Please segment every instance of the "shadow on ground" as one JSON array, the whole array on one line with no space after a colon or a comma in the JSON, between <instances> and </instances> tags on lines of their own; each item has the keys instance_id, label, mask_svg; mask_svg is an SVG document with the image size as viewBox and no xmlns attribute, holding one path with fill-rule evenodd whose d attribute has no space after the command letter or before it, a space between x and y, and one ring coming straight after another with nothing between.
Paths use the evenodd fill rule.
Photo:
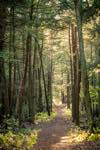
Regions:
<instances>
[{"instance_id":1,"label":"shadow on ground","mask_svg":"<svg viewBox=\"0 0 100 150\"><path fill-rule=\"evenodd\" d=\"M69 131L70 131L72 126L72 122L71 119L69 119L64 115L63 110L65 109L65 105L63 105L56 108L57 112L57 117L52 121L44 123L40 123L40 124L35 126L35 128L37 128L41 130L39 134L37 143L33 148L32 150L100 150L100 141L92 142L82 141L84 142L76 143L69 135Z\"/></svg>"}]
</instances>

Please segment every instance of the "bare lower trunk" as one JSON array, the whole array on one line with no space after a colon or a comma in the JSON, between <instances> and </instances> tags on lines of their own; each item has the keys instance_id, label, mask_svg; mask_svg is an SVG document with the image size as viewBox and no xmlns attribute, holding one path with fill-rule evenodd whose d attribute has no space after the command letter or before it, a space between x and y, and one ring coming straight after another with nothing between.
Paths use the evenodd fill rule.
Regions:
<instances>
[{"instance_id":1,"label":"bare lower trunk","mask_svg":"<svg viewBox=\"0 0 100 150\"><path fill-rule=\"evenodd\" d=\"M69 73L67 69L67 108L70 109L70 86L69 83L70 85Z\"/></svg>"},{"instance_id":2,"label":"bare lower trunk","mask_svg":"<svg viewBox=\"0 0 100 150\"><path fill-rule=\"evenodd\" d=\"M18 116L19 120L19 124L21 124L21 121L22 117L21 116L22 110L23 96L25 88L26 81L28 68L28 55L29 43L29 39L27 35L26 49L26 55L25 66L22 80L21 80L19 88L19 93L17 98L16 107L16 113Z\"/></svg>"},{"instance_id":3,"label":"bare lower trunk","mask_svg":"<svg viewBox=\"0 0 100 150\"><path fill-rule=\"evenodd\" d=\"M48 66L48 93L49 101L50 109L52 112L52 62L50 62L50 64Z\"/></svg>"},{"instance_id":4,"label":"bare lower trunk","mask_svg":"<svg viewBox=\"0 0 100 150\"><path fill-rule=\"evenodd\" d=\"M82 27L82 23L81 8L82 10L81 6L82 8L81 0L76 0L75 3L75 5L76 17L78 30L79 44L80 57L81 63L81 77L83 88L84 97L86 106L86 110L89 121L90 122L92 121L92 117L91 102L89 90L89 83L87 74L86 61L84 51L84 43L83 38Z\"/></svg>"},{"instance_id":5,"label":"bare lower trunk","mask_svg":"<svg viewBox=\"0 0 100 150\"><path fill-rule=\"evenodd\" d=\"M79 67L79 54L77 44L77 29L73 24L72 26L72 48L73 60L73 64L72 62L73 66L73 85L74 97L73 101L74 100L72 107L73 109L72 108L73 112L73 121L77 124L75 125L79 125L79 100L80 96L79 98L80 88L80 82Z\"/></svg>"},{"instance_id":6,"label":"bare lower trunk","mask_svg":"<svg viewBox=\"0 0 100 150\"><path fill-rule=\"evenodd\" d=\"M0 122L2 122L3 116L7 114L8 112L9 114L9 106L7 96L6 81L5 73L4 58L2 56L2 55L1 55L0 58ZM2 54L3 52L4 44L5 29L6 27L6 10L5 6L3 6L0 2L0 53Z\"/></svg>"}]
</instances>

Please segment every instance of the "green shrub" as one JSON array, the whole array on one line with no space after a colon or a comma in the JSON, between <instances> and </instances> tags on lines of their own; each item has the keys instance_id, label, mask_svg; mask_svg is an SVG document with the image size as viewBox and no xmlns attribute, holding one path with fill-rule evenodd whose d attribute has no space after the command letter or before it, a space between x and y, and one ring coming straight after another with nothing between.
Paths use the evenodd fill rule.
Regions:
<instances>
[{"instance_id":1,"label":"green shrub","mask_svg":"<svg viewBox=\"0 0 100 150\"><path fill-rule=\"evenodd\" d=\"M13 116L9 118L5 118L4 120L4 124L6 124L7 130L8 131L14 130L18 130L19 128L19 123L17 119L16 120ZM9 116L8 115L8 117L9 117Z\"/></svg>"},{"instance_id":2,"label":"green shrub","mask_svg":"<svg viewBox=\"0 0 100 150\"><path fill-rule=\"evenodd\" d=\"M90 94L92 101L97 102L98 100L98 92L97 88L95 88L92 86L90 86L90 90L89 88L90 92Z\"/></svg>"},{"instance_id":3,"label":"green shrub","mask_svg":"<svg viewBox=\"0 0 100 150\"><path fill-rule=\"evenodd\" d=\"M40 112L42 113L37 113L35 116L35 120L38 122L43 122L53 120L55 118L56 114L55 112L51 112L51 114L52 115L48 116L47 112Z\"/></svg>"},{"instance_id":4,"label":"green shrub","mask_svg":"<svg viewBox=\"0 0 100 150\"><path fill-rule=\"evenodd\" d=\"M37 131L35 131L31 130L31 132L29 131L28 133L28 130L25 134L25 130L22 134L22 132L15 133L11 131L9 131L5 134L0 134L0 143L1 147L3 147L5 149L13 148L11 149L15 148L19 150L19 149L23 150L24 149L30 149L33 145L34 144L36 143L37 137Z\"/></svg>"},{"instance_id":5,"label":"green shrub","mask_svg":"<svg viewBox=\"0 0 100 150\"><path fill-rule=\"evenodd\" d=\"M93 133L86 139L89 141L97 141L95 140L100 139L100 134L93 134Z\"/></svg>"}]
</instances>

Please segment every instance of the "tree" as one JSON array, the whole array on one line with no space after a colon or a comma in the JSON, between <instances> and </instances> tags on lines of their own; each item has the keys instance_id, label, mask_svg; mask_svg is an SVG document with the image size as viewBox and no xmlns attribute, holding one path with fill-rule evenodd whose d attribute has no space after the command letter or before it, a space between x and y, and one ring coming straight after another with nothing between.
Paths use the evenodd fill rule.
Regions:
<instances>
[{"instance_id":1,"label":"tree","mask_svg":"<svg viewBox=\"0 0 100 150\"><path fill-rule=\"evenodd\" d=\"M84 96L86 107L86 109L89 121L91 123L92 120L93 122L92 113L91 104L91 100L89 90L89 84L86 66L86 61L84 51L84 43L83 39L82 26L82 17L81 13L82 9L82 4L81 0L76 0L74 1L75 7L76 17L78 30L79 44L80 55L81 67L81 77L83 88Z\"/></svg>"},{"instance_id":2,"label":"tree","mask_svg":"<svg viewBox=\"0 0 100 150\"><path fill-rule=\"evenodd\" d=\"M5 6L4 6L2 2L0 2L0 112L1 116L0 114L1 121L1 123L4 115L7 115L8 112L9 114L9 106L7 96L8 95L4 93L7 93L6 80L5 71L5 67L4 65L5 63L3 55L4 49L4 45L5 39L4 41L5 37L6 25L6 20L7 10Z\"/></svg>"}]
</instances>

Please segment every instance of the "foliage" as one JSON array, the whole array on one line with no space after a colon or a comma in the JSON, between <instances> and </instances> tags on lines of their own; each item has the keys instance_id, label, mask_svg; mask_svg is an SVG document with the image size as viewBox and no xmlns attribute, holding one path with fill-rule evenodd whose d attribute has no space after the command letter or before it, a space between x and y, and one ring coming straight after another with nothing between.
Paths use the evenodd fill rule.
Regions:
<instances>
[{"instance_id":1,"label":"foliage","mask_svg":"<svg viewBox=\"0 0 100 150\"><path fill-rule=\"evenodd\" d=\"M72 142L77 143L81 142L85 140L86 140L87 136L88 138L89 132L88 131L84 131L82 130L78 127L73 124L71 127L71 128L68 133L69 138L69 142L72 143Z\"/></svg>"},{"instance_id":2,"label":"foliage","mask_svg":"<svg viewBox=\"0 0 100 150\"><path fill-rule=\"evenodd\" d=\"M66 109L65 112L65 113L68 119L69 118L70 119L72 115L72 114L70 109Z\"/></svg>"},{"instance_id":3,"label":"foliage","mask_svg":"<svg viewBox=\"0 0 100 150\"><path fill-rule=\"evenodd\" d=\"M4 123L6 126L6 130L9 131L14 130L12 131L16 130L15 131L19 129L19 123L17 119L16 120L13 116L9 118L6 118L5 116Z\"/></svg>"},{"instance_id":4,"label":"foliage","mask_svg":"<svg viewBox=\"0 0 100 150\"><path fill-rule=\"evenodd\" d=\"M96 102L98 99L98 93L97 89L92 86L90 86L90 94L92 101Z\"/></svg>"},{"instance_id":5,"label":"foliage","mask_svg":"<svg viewBox=\"0 0 100 150\"><path fill-rule=\"evenodd\" d=\"M92 132L92 134L88 136L87 140L90 141L95 141L99 139L100 141L100 134L93 134Z\"/></svg>"},{"instance_id":6,"label":"foliage","mask_svg":"<svg viewBox=\"0 0 100 150\"><path fill-rule=\"evenodd\" d=\"M75 141L73 142L78 143L84 141L97 141L95 140L100 139L100 133L90 133L89 131L81 130L81 128L77 127L73 124L73 125L70 131L69 130L70 142L71 142Z\"/></svg>"},{"instance_id":7,"label":"foliage","mask_svg":"<svg viewBox=\"0 0 100 150\"><path fill-rule=\"evenodd\" d=\"M7 131L2 133L3 130L1 128L0 139L0 143L1 147L5 148L6 149L12 149L14 148L23 150L21 149L30 149L33 145L34 144L35 144L37 139L37 135L38 131L34 130L33 130L30 128L19 128L19 124L18 120L17 120L13 117L9 117L11 118L6 118L4 119L4 123L6 127L7 128L3 131Z\"/></svg>"},{"instance_id":8,"label":"foliage","mask_svg":"<svg viewBox=\"0 0 100 150\"><path fill-rule=\"evenodd\" d=\"M22 132L15 133L11 131L9 131L5 134L0 134L0 143L1 147L8 149L14 148L18 149L22 149L20 150L24 149L28 149L32 147L34 143L35 145L37 138L37 131L32 131L32 129L30 133L30 131L25 133L25 130L22 134Z\"/></svg>"},{"instance_id":9,"label":"foliage","mask_svg":"<svg viewBox=\"0 0 100 150\"><path fill-rule=\"evenodd\" d=\"M47 112L40 112L42 113L37 113L35 117L37 123L38 122L43 122L52 120L56 117L56 113L55 112L51 112L51 114L52 115L48 116Z\"/></svg>"}]
</instances>

